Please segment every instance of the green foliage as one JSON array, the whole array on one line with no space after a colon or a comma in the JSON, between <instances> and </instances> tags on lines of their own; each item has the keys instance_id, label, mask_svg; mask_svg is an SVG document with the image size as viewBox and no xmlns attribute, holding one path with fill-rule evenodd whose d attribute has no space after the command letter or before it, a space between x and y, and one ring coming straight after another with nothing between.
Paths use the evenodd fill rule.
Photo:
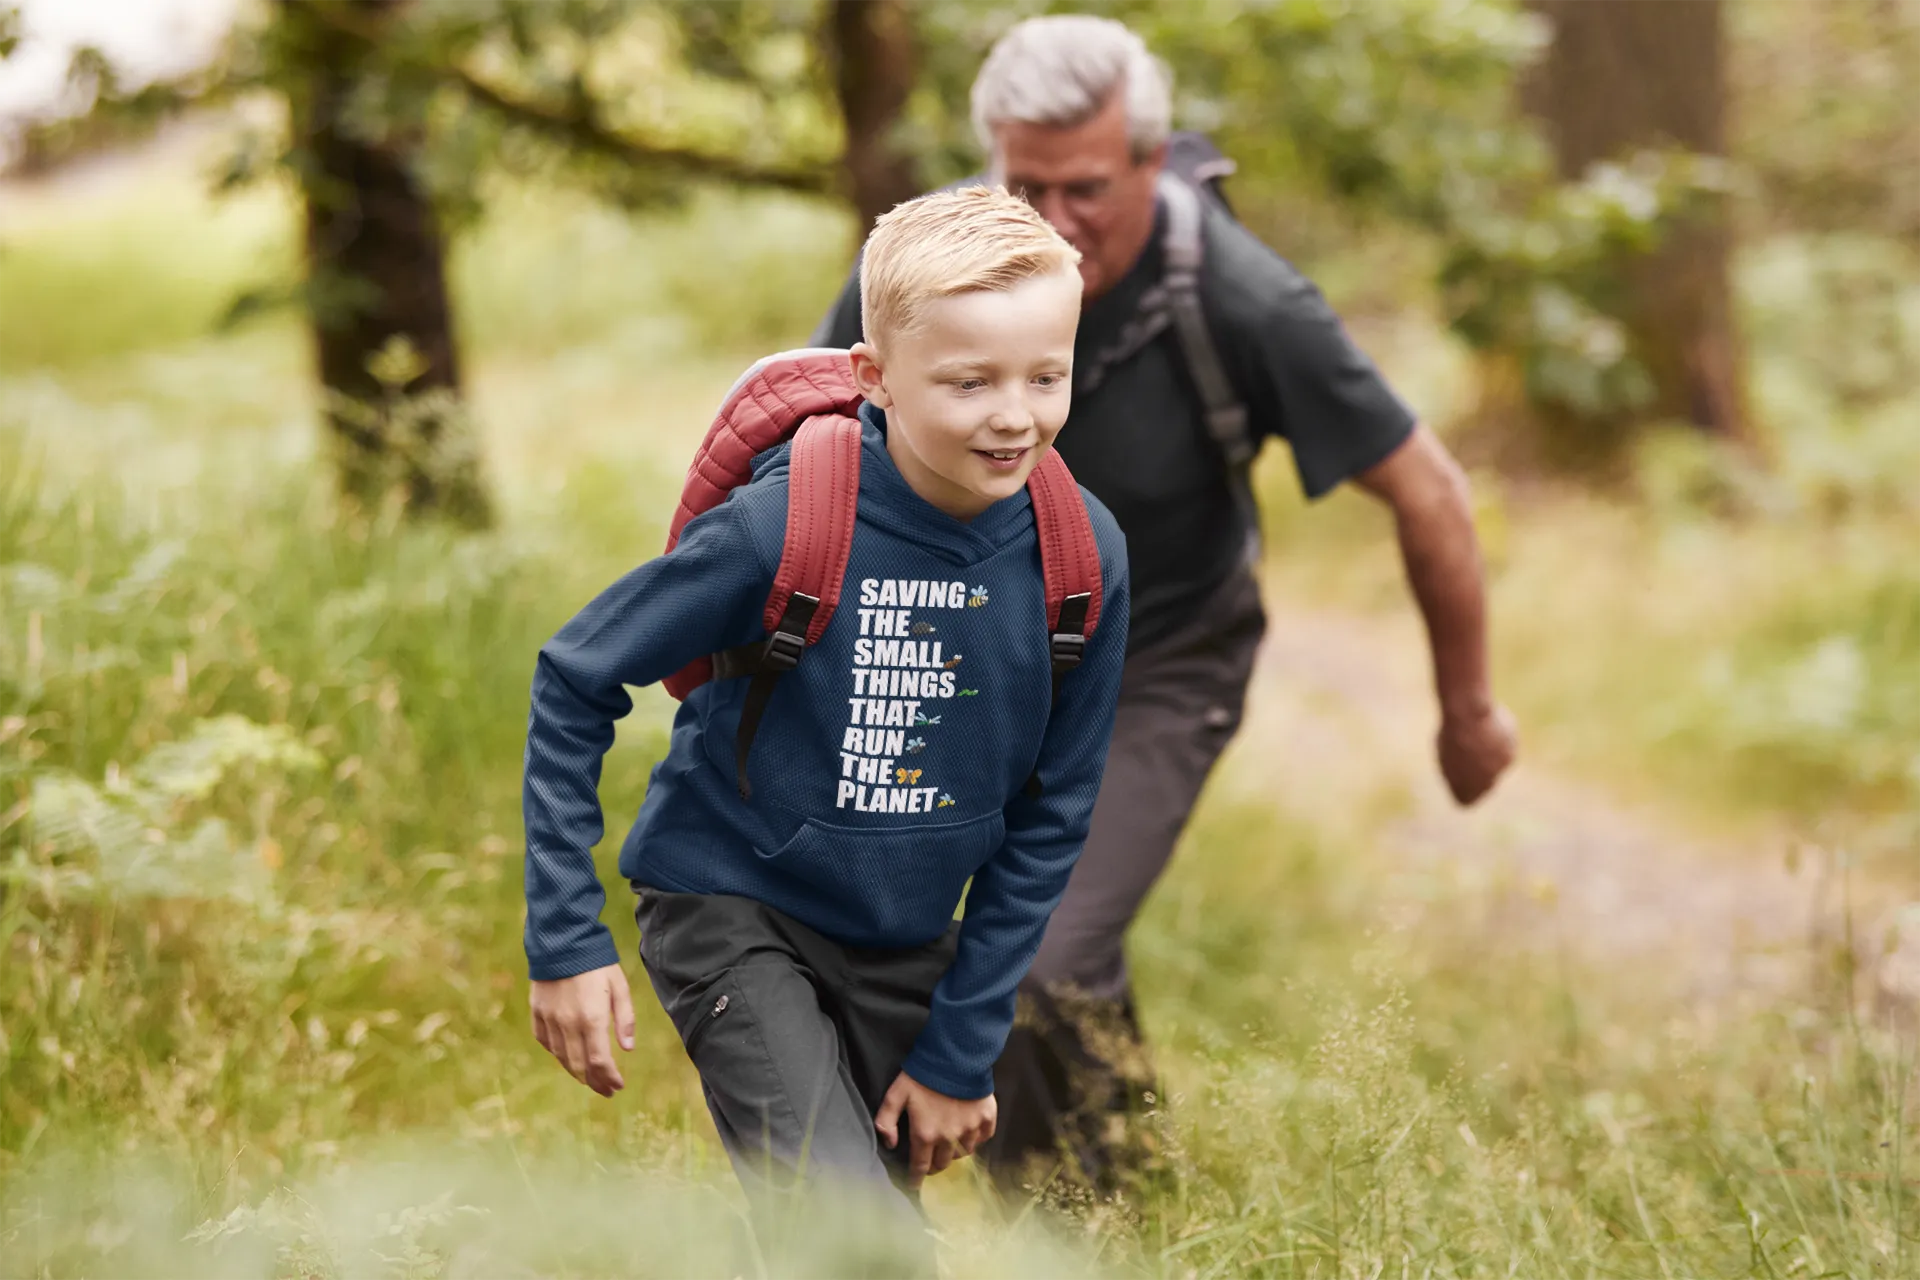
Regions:
<instances>
[{"instance_id":1,"label":"green foliage","mask_svg":"<svg viewBox=\"0 0 1920 1280\"><path fill-rule=\"evenodd\" d=\"M1729 5L1731 125L1735 152L1751 173L1757 195L1742 212L1753 229L1769 232L1861 233L1901 240L1910 248L1920 241L1920 200L1904 175L1920 148L1920 123L1909 108L1908 88L1920 74L1920 11L1907 4L1784 5L1747 3Z\"/></svg>"},{"instance_id":2,"label":"green foliage","mask_svg":"<svg viewBox=\"0 0 1920 1280\"><path fill-rule=\"evenodd\" d=\"M467 240L456 276L508 515L480 538L343 520L310 477L298 335L274 325L130 352L111 328L96 359L73 336L61 367L0 380L0 1254L25 1274L364 1275L782 1275L746 1254L727 1174L678 1042L638 981L642 1024L619 1100L590 1098L535 1047L524 1026L517 812L527 677L536 647L590 594L657 546L692 434L737 365L679 333L728 333L736 285L702 290L696 262L751 273L761 244L826 243L843 224L781 201L635 220L521 190ZM1245 748L1213 792L1134 940L1133 961L1170 1093L1159 1122L1171 1176L1130 1205L1065 1193L1011 1226L957 1174L935 1181L932 1201L958 1275L1482 1276L1899 1274L1913 1259L1911 1054L1813 998L1704 1016L1648 1001L1646 974L1521 951L1501 930L1505 901L1376 853L1391 803L1323 830L1302 778L1279 787ZM1576 502L1518 523L1499 610L1512 683L1576 680L1565 716L1529 720L1530 741L1563 745L1585 725L1657 760L1676 789L1764 787L1819 808L1912 800L1881 767L1912 741L1915 609L1909 516L1864 502L1822 518L1788 506L1779 524L1719 525L1679 500L1595 526ZM617 839L663 746L669 706L647 695L607 764L601 794ZM160 233L121 273L125 293L169 292L169 237ZM69 221L17 238L22 256L68 261L93 227ZM1732 714L1754 698L1816 733L1811 748ZM1326 514L1315 513L1314 563L1342 580L1352 571ZM622 885L602 849L612 927L631 956ZM1717 647L1735 688L1684 696ZM228 243L203 259L216 276L248 249ZM1658 715L1679 749L1641 732ZM593 290L550 285L598 271Z\"/></svg>"},{"instance_id":3,"label":"green foliage","mask_svg":"<svg viewBox=\"0 0 1920 1280\"><path fill-rule=\"evenodd\" d=\"M518 878L507 861L530 657L556 620L529 602L554 582L507 547L437 533L337 523L324 494L279 468L216 468L155 527L144 508L91 481L73 489L22 453L17 401L4 413L10 483L0 507L0 610L12 623L1 636L0 854L7 880L0 934L9 980L0 1001L8 1088L0 1105L0 1150L25 1151L49 1123L107 1117L143 1080L168 1082L145 1106L149 1134L185 1139L207 1112L261 1137L287 1125L310 1134L366 1113L426 1115L421 1069L494 1014L512 955L458 921L509 920ZM322 1024L260 1016L265 1006L325 1010Z\"/></svg>"}]
</instances>

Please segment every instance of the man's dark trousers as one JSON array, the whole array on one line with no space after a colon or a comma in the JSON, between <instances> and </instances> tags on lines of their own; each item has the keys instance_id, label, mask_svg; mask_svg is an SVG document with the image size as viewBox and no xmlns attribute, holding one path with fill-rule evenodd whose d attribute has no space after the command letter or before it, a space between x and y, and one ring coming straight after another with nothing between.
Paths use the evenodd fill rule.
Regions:
<instances>
[{"instance_id":1,"label":"man's dark trousers","mask_svg":"<svg viewBox=\"0 0 1920 1280\"><path fill-rule=\"evenodd\" d=\"M1125 933L1168 861L1211 768L1241 722L1245 696L1265 620L1252 574L1239 569L1198 614L1171 635L1127 658L1110 752L1087 843L1021 992L1021 1012L995 1072L999 1119L996 1135L981 1151L998 1178L1016 1179L1032 1157L1064 1157L1081 1174L1105 1186L1139 1167L1143 1134L1115 1117L1138 1109L1153 1086L1151 1066L1139 1032L1123 947Z\"/></svg>"},{"instance_id":2,"label":"man's dark trousers","mask_svg":"<svg viewBox=\"0 0 1920 1280\"><path fill-rule=\"evenodd\" d=\"M818 1221L794 1195L826 1185L878 1206L886 1237L874 1250L854 1250L875 1275L934 1274L933 1250L916 1194L904 1189L911 1143L904 1114L896 1147L885 1149L874 1130L873 1117L927 1019L932 991L953 960L958 925L925 946L897 950L844 947L760 902L738 896L671 893L636 884L642 959L653 987L699 1072L710 1113L751 1204L763 1249L777 1250L796 1237L813 1253L822 1247ZM830 1240L837 1257L858 1241ZM886 1243L905 1240L905 1258Z\"/></svg>"}]
</instances>

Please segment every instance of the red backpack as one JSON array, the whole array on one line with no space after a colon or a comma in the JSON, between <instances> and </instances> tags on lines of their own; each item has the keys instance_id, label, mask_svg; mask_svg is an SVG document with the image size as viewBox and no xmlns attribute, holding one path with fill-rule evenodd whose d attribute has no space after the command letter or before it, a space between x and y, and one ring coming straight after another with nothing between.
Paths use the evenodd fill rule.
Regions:
<instances>
[{"instance_id":1,"label":"red backpack","mask_svg":"<svg viewBox=\"0 0 1920 1280\"><path fill-rule=\"evenodd\" d=\"M855 525L861 458L860 395L845 349L813 348L775 354L752 365L728 392L688 472L666 545L670 553L690 519L721 504L731 490L749 480L756 455L792 439L784 549L763 614L768 637L697 660L663 682L677 700L711 679L752 677L736 740L737 777L742 798L751 798L746 762L774 683L824 634L839 601ZM1037 526L1055 695L1062 676L1078 665L1100 618L1103 585L1099 549L1076 482L1057 453L1049 450L1026 482ZM1039 794L1037 773L1027 783L1029 794Z\"/></svg>"}]
</instances>

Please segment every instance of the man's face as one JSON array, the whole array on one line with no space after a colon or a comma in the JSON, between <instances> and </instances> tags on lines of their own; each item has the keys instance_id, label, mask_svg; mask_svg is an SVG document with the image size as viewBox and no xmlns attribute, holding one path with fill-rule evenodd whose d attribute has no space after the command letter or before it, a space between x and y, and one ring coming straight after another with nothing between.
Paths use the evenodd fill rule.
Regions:
<instances>
[{"instance_id":1,"label":"man's face","mask_svg":"<svg viewBox=\"0 0 1920 1280\"><path fill-rule=\"evenodd\" d=\"M1136 262L1151 235L1155 211L1155 183L1164 158L1164 146L1136 164L1130 153L1124 95L1116 92L1098 114L1077 127L1054 127L1012 122L995 125L996 175L1010 191L1023 196L1082 255L1079 270L1089 300L1112 288Z\"/></svg>"},{"instance_id":2,"label":"man's face","mask_svg":"<svg viewBox=\"0 0 1920 1280\"><path fill-rule=\"evenodd\" d=\"M977 291L939 299L927 304L913 330L889 338L884 356L864 342L853 349L854 373L865 397L888 413L888 454L918 495L957 519L969 519L1021 489L1064 423L1069 410L1073 346L1080 308L1081 281L1065 269L1001 291Z\"/></svg>"}]
</instances>

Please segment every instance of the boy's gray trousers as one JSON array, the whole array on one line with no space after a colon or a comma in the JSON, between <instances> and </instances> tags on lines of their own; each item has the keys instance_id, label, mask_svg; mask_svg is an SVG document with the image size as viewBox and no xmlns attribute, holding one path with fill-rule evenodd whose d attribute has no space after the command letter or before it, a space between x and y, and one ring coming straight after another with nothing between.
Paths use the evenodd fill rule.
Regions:
<instances>
[{"instance_id":1,"label":"boy's gray trousers","mask_svg":"<svg viewBox=\"0 0 1920 1280\"><path fill-rule=\"evenodd\" d=\"M755 1229L764 1250L798 1249L833 1271L832 1255L847 1274L933 1274L932 1244L915 1195L903 1190L911 1146L904 1114L896 1147L887 1150L874 1130L873 1117L927 1018L932 992L953 958L958 925L926 946L899 950L844 947L756 900L736 896L672 893L637 884L641 957L652 985L699 1073L710 1114L753 1208ZM810 1209L803 1193L824 1189L833 1196L834 1230L822 1236L823 1215ZM872 1233L848 1226L861 1204L878 1220ZM908 1243L901 1250L860 1244L877 1236Z\"/></svg>"}]
</instances>

